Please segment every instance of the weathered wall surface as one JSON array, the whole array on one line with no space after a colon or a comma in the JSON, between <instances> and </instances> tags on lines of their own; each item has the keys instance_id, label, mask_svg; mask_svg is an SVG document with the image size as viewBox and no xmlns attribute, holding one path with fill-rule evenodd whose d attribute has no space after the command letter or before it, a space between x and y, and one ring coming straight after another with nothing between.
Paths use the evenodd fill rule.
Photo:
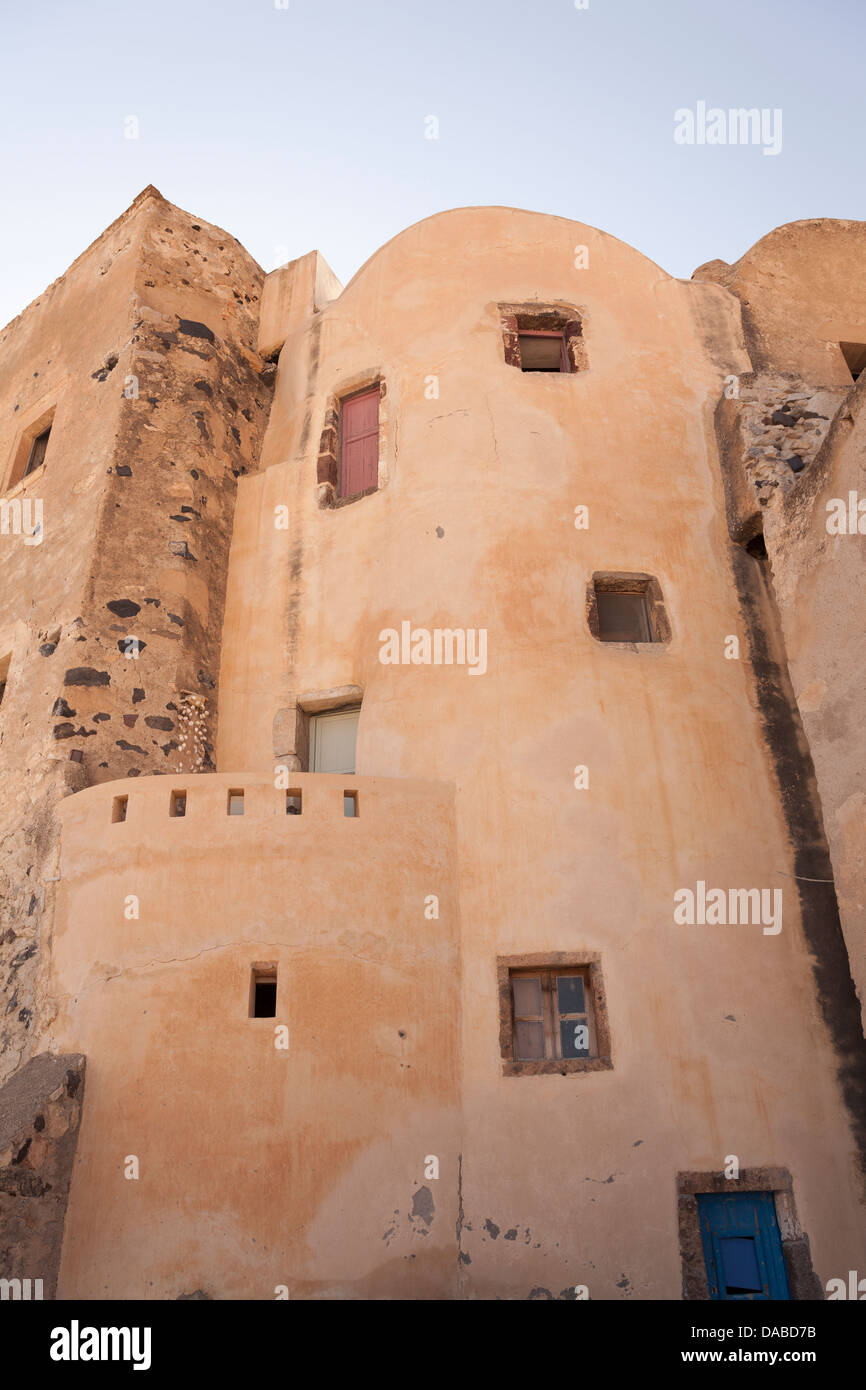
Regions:
<instances>
[{"instance_id":1,"label":"weathered wall surface","mask_svg":"<svg viewBox=\"0 0 866 1390\"><path fill-rule=\"evenodd\" d=\"M862 1256L859 1159L837 1075L843 1062L819 1009L794 874L795 853L767 749L733 576L713 415L727 375L748 373L737 300L719 287L675 282L623 244L579 224L495 208L448 213L408 230L376 254L338 299L286 336L261 475L242 484L234 534L222 658L219 765L268 769L275 716L307 693L351 684L363 690L357 765L363 775L443 778L456 783L463 942L463 1291L474 1297L557 1297L583 1282L595 1298L680 1297L675 1172L721 1168L731 1152L745 1165L787 1165L819 1275ZM613 1042L613 1071L574 1076L503 1077L499 1047L496 957L560 951L601 952ZM318 507L315 460L330 399L381 376L387 386L378 493L336 510ZM669 645L632 652L594 641L586 623L585 587L595 571L650 572L659 580L674 635ZM581 315L588 370L573 376L525 376L505 363L498 305L535 302L568 305ZM672 894L700 879L722 887L782 889L785 925L777 937L753 927L675 926ZM380 664L380 633L406 619L416 627L486 628L488 671ZM724 660L727 635L741 637L742 660ZM574 270L574 245L588 245L590 269ZM277 505L289 507L290 531L273 528ZM577 764L589 767L590 789L574 789ZM576 506L589 507L589 530L574 529ZM634 1238L654 1212L651 1239Z\"/></svg>"},{"instance_id":2,"label":"weathered wall surface","mask_svg":"<svg viewBox=\"0 0 866 1390\"><path fill-rule=\"evenodd\" d=\"M299 775L303 814L291 817L272 780L219 774L186 778L187 815L169 817L170 780L158 777L89 789L63 803L62 895L52 983L59 1005L51 1045L75 1036L88 1056L88 1096L71 1196L59 1292L61 1297L174 1298L200 1289L213 1298L273 1299L279 1284L294 1298L454 1297L456 1287L460 971L452 789L432 782L357 777L358 817L344 818L342 778ZM278 967L276 1018L249 1018L250 968L265 962ZM113 792L126 787L129 798L126 822L111 823ZM246 792L243 817L225 813L230 788ZM425 918L425 896L439 896L439 919ZM275 1048L275 1027L288 1028L288 1049ZM424 1177L429 1155L440 1161L439 1179ZM131 1154L139 1160L139 1177L125 1177ZM138 897L138 917L128 917L129 894Z\"/></svg>"},{"instance_id":3,"label":"weathered wall surface","mask_svg":"<svg viewBox=\"0 0 866 1390\"><path fill-rule=\"evenodd\" d=\"M0 768L5 794L0 820L0 972L5 995L0 1033L0 1077L10 1074L31 1049L52 1006L40 991L47 957L58 848L57 799L95 781L212 766L220 629L237 477L254 467L268 410L271 374L254 349L262 272L233 238L175 208L151 188L0 336L0 466L7 485L29 425L55 410L45 465L4 497L41 502L43 521L40 538L0 534L0 661L9 656L9 675L0 716Z\"/></svg>"},{"instance_id":4,"label":"weathered wall surface","mask_svg":"<svg viewBox=\"0 0 866 1390\"><path fill-rule=\"evenodd\" d=\"M718 416L731 532L735 539L746 541L760 531L765 539L789 671L814 766L851 970L866 1021L866 812L862 783L866 757L866 705L862 676L866 647L861 596L866 575L866 535L859 533L858 501L866 499L866 430L863 379L854 387L838 343L866 342L866 286L861 272L866 254L866 223L823 220L796 223L770 233L732 267L716 261L694 273L724 285L741 301L745 336L755 371L741 378L739 398L724 399ZM830 511L842 509L845 533L833 534L828 528Z\"/></svg>"},{"instance_id":5,"label":"weathered wall surface","mask_svg":"<svg viewBox=\"0 0 866 1390\"><path fill-rule=\"evenodd\" d=\"M43 1053L31 1059L0 1091L0 1278L22 1281L21 1296L48 1299L55 1296L68 1194L74 1162L84 1094L85 1059L79 1055L53 1056Z\"/></svg>"}]
</instances>

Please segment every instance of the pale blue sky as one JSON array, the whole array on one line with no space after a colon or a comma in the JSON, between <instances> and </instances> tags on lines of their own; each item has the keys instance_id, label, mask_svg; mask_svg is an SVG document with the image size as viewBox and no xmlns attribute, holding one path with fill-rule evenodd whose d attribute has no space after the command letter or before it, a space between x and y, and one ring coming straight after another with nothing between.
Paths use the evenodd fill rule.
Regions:
<instances>
[{"instance_id":1,"label":"pale blue sky","mask_svg":"<svg viewBox=\"0 0 866 1390\"><path fill-rule=\"evenodd\" d=\"M630 243L676 275L685 276L708 258L734 259L777 224L815 215L866 219L863 112L866 0L591 0L585 11L564 0L287 0L164 0L0 0L0 100L3 213L0 228L0 324L9 320L57 276L150 182L180 206L234 234L266 269L318 247L344 283L379 245L412 222L448 207L493 203L559 214L600 227ZM680 146L673 141L674 112L701 102L720 107L782 108L782 152L765 157L760 146ZM140 138L124 139L125 117L138 117ZM439 120L439 140L425 139L425 118Z\"/></svg>"}]
</instances>

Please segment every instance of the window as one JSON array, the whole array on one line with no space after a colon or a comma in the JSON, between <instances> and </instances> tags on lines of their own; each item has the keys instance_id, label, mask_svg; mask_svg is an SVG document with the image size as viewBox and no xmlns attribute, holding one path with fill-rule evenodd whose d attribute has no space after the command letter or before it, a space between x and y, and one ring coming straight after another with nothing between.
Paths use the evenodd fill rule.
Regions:
<instances>
[{"instance_id":1,"label":"window","mask_svg":"<svg viewBox=\"0 0 866 1390\"><path fill-rule=\"evenodd\" d=\"M842 342L839 345L853 381L856 382L866 366L866 344Z\"/></svg>"},{"instance_id":2,"label":"window","mask_svg":"<svg viewBox=\"0 0 866 1390\"><path fill-rule=\"evenodd\" d=\"M291 790L286 792L286 805L285 807L287 815L298 815L302 814L302 793L298 790Z\"/></svg>"},{"instance_id":3,"label":"window","mask_svg":"<svg viewBox=\"0 0 866 1390\"><path fill-rule=\"evenodd\" d=\"M612 1066L599 959L571 958L560 953L553 958L525 957L499 961L500 1015L500 1037L506 1075L532 1074L604 1069Z\"/></svg>"},{"instance_id":4,"label":"window","mask_svg":"<svg viewBox=\"0 0 866 1390\"><path fill-rule=\"evenodd\" d=\"M520 305L499 304L505 363L526 372L541 372L555 374L573 374L588 368L582 321L577 309L569 307L533 303Z\"/></svg>"},{"instance_id":5,"label":"window","mask_svg":"<svg viewBox=\"0 0 866 1390\"><path fill-rule=\"evenodd\" d=\"M112 823L120 823L126 820L127 813L128 797L124 795L113 797L112 810Z\"/></svg>"},{"instance_id":6,"label":"window","mask_svg":"<svg viewBox=\"0 0 866 1390\"><path fill-rule=\"evenodd\" d=\"M175 817L184 817L186 814L186 790L180 790L171 792L170 805L170 816Z\"/></svg>"},{"instance_id":7,"label":"window","mask_svg":"<svg viewBox=\"0 0 866 1390\"><path fill-rule=\"evenodd\" d=\"M8 679L8 675L11 658L11 653L0 659L0 703L2 703L4 697Z\"/></svg>"},{"instance_id":8,"label":"window","mask_svg":"<svg viewBox=\"0 0 866 1390\"><path fill-rule=\"evenodd\" d=\"M32 442L25 467L23 476L28 476L43 464L51 431L50 425L49 428L40 433Z\"/></svg>"},{"instance_id":9,"label":"window","mask_svg":"<svg viewBox=\"0 0 866 1390\"><path fill-rule=\"evenodd\" d=\"M588 624L593 635L598 641L631 645L668 642L672 634L659 584L651 575L637 573L595 573L587 592L587 612Z\"/></svg>"},{"instance_id":10,"label":"window","mask_svg":"<svg viewBox=\"0 0 866 1390\"><path fill-rule=\"evenodd\" d=\"M646 642L651 641L648 610L645 591L621 592L597 591L599 638L604 641Z\"/></svg>"},{"instance_id":11,"label":"window","mask_svg":"<svg viewBox=\"0 0 866 1390\"><path fill-rule=\"evenodd\" d=\"M358 796L356 791L344 791L344 817L349 818L358 818Z\"/></svg>"},{"instance_id":12,"label":"window","mask_svg":"<svg viewBox=\"0 0 866 1390\"><path fill-rule=\"evenodd\" d=\"M277 966L273 963L261 963L253 966L251 972L249 1016L259 1018L273 1018L276 1014L277 977Z\"/></svg>"},{"instance_id":13,"label":"window","mask_svg":"<svg viewBox=\"0 0 866 1390\"><path fill-rule=\"evenodd\" d=\"M727 1194L698 1194L697 1201L701 1235L710 1299L720 1301L749 1301L790 1300L790 1295L773 1193L766 1192L738 1192Z\"/></svg>"},{"instance_id":14,"label":"window","mask_svg":"<svg viewBox=\"0 0 866 1390\"><path fill-rule=\"evenodd\" d=\"M378 385L342 401L340 413L340 445L339 498L344 499L354 497L378 487L379 438L379 405L380 389Z\"/></svg>"},{"instance_id":15,"label":"window","mask_svg":"<svg viewBox=\"0 0 866 1390\"><path fill-rule=\"evenodd\" d=\"M518 333L521 371L526 372L569 372L569 367L567 362L564 335L560 332L528 331Z\"/></svg>"},{"instance_id":16,"label":"window","mask_svg":"<svg viewBox=\"0 0 866 1390\"><path fill-rule=\"evenodd\" d=\"M355 774L355 751L360 706L311 715L309 721L310 745L309 767L312 772Z\"/></svg>"},{"instance_id":17,"label":"window","mask_svg":"<svg viewBox=\"0 0 866 1390\"><path fill-rule=\"evenodd\" d=\"M227 814L235 816L240 816L244 815L244 794L243 790L229 790L227 798Z\"/></svg>"}]
</instances>

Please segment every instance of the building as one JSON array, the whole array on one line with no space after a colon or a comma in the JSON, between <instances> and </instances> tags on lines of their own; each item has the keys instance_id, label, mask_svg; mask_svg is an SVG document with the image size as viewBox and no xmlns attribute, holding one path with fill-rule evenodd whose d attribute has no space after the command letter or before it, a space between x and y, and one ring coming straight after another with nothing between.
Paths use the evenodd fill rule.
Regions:
<instances>
[{"instance_id":1,"label":"building","mask_svg":"<svg viewBox=\"0 0 866 1390\"><path fill-rule=\"evenodd\" d=\"M266 276L237 242L147 190L0 338L0 455L3 493L0 748L3 781L0 1077L0 1275L41 1279L58 1298L586 1298L823 1297L828 1281L866 1267L866 1056L861 1011L866 985L862 571L866 505L864 224L819 220L778 228L732 266L713 261L681 282L614 237L564 219L493 207L443 212L394 237L342 288L316 251Z\"/></svg>"}]
</instances>

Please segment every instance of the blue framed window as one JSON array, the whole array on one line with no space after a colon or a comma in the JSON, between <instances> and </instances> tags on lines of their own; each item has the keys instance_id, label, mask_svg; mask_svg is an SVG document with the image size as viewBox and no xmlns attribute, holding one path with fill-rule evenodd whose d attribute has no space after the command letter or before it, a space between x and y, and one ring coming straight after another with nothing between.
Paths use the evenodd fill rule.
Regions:
<instances>
[{"instance_id":1,"label":"blue framed window","mask_svg":"<svg viewBox=\"0 0 866 1390\"><path fill-rule=\"evenodd\" d=\"M711 1300L750 1301L791 1300L773 1194L768 1192L738 1193L719 1195L702 1194L697 1196L701 1236Z\"/></svg>"}]
</instances>

